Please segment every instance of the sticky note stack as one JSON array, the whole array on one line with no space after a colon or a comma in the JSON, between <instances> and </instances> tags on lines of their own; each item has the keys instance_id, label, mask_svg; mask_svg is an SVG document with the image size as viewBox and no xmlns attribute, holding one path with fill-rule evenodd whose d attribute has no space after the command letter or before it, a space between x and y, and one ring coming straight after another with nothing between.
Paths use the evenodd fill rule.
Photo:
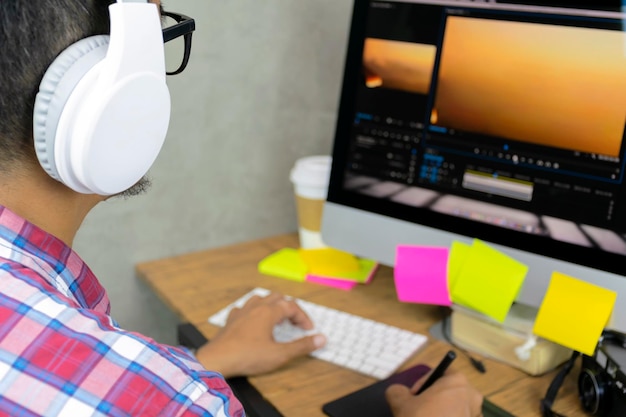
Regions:
<instances>
[{"instance_id":1,"label":"sticky note stack","mask_svg":"<svg viewBox=\"0 0 626 417\"><path fill-rule=\"evenodd\" d=\"M450 248L442 247L399 245L396 251L394 278L399 301L449 306L455 303L477 311L498 321L503 322L520 290L528 270L527 266L492 248L479 240L475 240L471 246L457 241Z\"/></svg>"},{"instance_id":2,"label":"sticky note stack","mask_svg":"<svg viewBox=\"0 0 626 417\"><path fill-rule=\"evenodd\" d=\"M458 264L458 268L450 280L450 287L451 297L453 302L477 311L502 323L505 319L510 309L518 295L529 269L526 265L495 249L475 238L471 246L465 248L455 255L464 257L455 260Z\"/></svg>"},{"instance_id":3,"label":"sticky note stack","mask_svg":"<svg viewBox=\"0 0 626 417\"><path fill-rule=\"evenodd\" d=\"M617 296L615 292L555 271L539 310L515 303L528 272L528 266L475 238L472 243L453 242L450 248L401 245L397 247L394 274L398 301L452 306L451 336L456 343L512 365L533 375L541 374L567 360L573 350L592 356L603 329L608 325Z\"/></svg>"},{"instance_id":4,"label":"sticky note stack","mask_svg":"<svg viewBox=\"0 0 626 417\"><path fill-rule=\"evenodd\" d=\"M260 261L258 268L259 272L263 274L301 282L310 282L343 290L349 290L360 284L366 284L370 282L378 266L377 262L370 259L361 259L349 253L332 248L306 249L300 249L284 248L272 254Z\"/></svg>"}]
</instances>

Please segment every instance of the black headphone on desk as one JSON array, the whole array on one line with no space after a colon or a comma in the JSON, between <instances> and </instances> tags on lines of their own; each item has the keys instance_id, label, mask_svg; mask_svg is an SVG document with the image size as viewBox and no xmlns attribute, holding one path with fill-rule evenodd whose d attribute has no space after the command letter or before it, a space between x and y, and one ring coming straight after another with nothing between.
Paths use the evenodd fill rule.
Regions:
<instances>
[{"instance_id":1,"label":"black headphone on desk","mask_svg":"<svg viewBox=\"0 0 626 417\"><path fill-rule=\"evenodd\" d=\"M609 417L626 415L626 393L614 382L619 381L626 384L626 377L621 369L620 364L612 358L605 350L611 346L626 349L626 335L612 330L604 330L592 356L582 354L582 365L578 380L579 399L584 410L593 415L601 417ZM552 381L544 398L540 403L541 412L543 417L564 417L551 409L559 389L568 373L570 372L581 353L575 351L565 365Z\"/></svg>"},{"instance_id":2,"label":"black headphone on desk","mask_svg":"<svg viewBox=\"0 0 626 417\"><path fill-rule=\"evenodd\" d=\"M34 140L38 160L49 175L80 193L112 195L130 188L144 176L155 160L164 142L170 119L170 95L165 80L166 75L162 29L158 6L145 0L125 1L120 0L109 6L111 35L97 35L80 40L63 51L48 68L41 82L34 109Z\"/></svg>"}]
</instances>

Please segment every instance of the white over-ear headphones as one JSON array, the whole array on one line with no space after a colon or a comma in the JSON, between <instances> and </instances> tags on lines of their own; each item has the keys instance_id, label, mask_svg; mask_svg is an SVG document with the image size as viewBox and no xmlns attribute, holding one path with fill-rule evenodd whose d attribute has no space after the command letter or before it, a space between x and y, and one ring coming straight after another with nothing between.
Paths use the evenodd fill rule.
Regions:
<instances>
[{"instance_id":1,"label":"white over-ear headphones","mask_svg":"<svg viewBox=\"0 0 626 417\"><path fill-rule=\"evenodd\" d=\"M110 35L99 35L83 39L63 51L50 66L43 77L34 107L34 136L36 152L41 166L52 176L77 192L104 195L112 195L128 189L144 176L158 155L166 136L170 115L170 96L165 80L164 49L160 16L156 5L145 1L119 1L109 6L111 26Z\"/></svg>"}]
</instances>

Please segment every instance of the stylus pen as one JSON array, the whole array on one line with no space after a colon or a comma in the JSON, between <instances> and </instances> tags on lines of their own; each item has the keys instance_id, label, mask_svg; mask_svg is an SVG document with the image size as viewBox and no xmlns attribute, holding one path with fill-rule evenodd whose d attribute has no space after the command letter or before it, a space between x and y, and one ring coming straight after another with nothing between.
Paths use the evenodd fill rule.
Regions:
<instances>
[{"instance_id":1,"label":"stylus pen","mask_svg":"<svg viewBox=\"0 0 626 417\"><path fill-rule=\"evenodd\" d=\"M456 353L451 350L446 353L444 357L422 386L419 389L416 394L417 395L421 394L425 390L438 380L444 374L446 370L452 362L456 357Z\"/></svg>"}]
</instances>

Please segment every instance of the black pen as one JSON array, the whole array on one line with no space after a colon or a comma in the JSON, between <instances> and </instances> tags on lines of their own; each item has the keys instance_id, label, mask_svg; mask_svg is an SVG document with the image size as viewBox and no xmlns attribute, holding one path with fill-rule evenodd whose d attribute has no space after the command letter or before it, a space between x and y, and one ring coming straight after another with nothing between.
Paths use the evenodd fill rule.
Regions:
<instances>
[{"instance_id":1,"label":"black pen","mask_svg":"<svg viewBox=\"0 0 626 417\"><path fill-rule=\"evenodd\" d=\"M419 389L416 394L417 395L421 394L425 390L429 387L441 377L445 372L448 367L456 357L456 353L450 349L425 382Z\"/></svg>"}]
</instances>

